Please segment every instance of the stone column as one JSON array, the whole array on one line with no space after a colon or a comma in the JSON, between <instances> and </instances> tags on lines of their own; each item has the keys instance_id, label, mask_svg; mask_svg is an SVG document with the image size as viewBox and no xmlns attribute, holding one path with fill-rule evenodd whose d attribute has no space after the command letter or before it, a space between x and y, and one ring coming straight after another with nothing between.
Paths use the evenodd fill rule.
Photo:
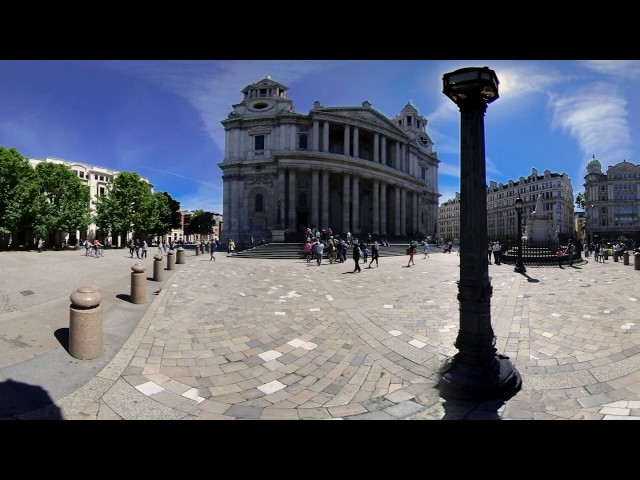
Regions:
<instances>
[{"instance_id":1,"label":"stone column","mask_svg":"<svg viewBox=\"0 0 640 480\"><path fill-rule=\"evenodd\" d=\"M323 226L328 225L329 223L330 197L329 199L329 180L330 172L327 170L323 170L322 175L322 205L321 214L322 216L321 225L316 225L317 228Z\"/></svg>"},{"instance_id":2,"label":"stone column","mask_svg":"<svg viewBox=\"0 0 640 480\"><path fill-rule=\"evenodd\" d=\"M395 203L394 216L395 220L394 229L394 235L402 235L403 229L401 229L401 203L400 188L398 185L394 185L395 199Z\"/></svg>"},{"instance_id":3,"label":"stone column","mask_svg":"<svg viewBox=\"0 0 640 480\"><path fill-rule=\"evenodd\" d=\"M350 124L349 126L348 124L344 126L344 144L343 148L345 157L350 155Z\"/></svg>"},{"instance_id":4,"label":"stone column","mask_svg":"<svg viewBox=\"0 0 640 480\"><path fill-rule=\"evenodd\" d=\"M380 163L387 165L387 153L386 148L387 144L387 140L386 136L383 135L381 138L381 154Z\"/></svg>"},{"instance_id":5,"label":"stone column","mask_svg":"<svg viewBox=\"0 0 640 480\"><path fill-rule=\"evenodd\" d=\"M411 224L414 231L418 231L420 224L419 199L418 192L412 192L413 201L412 210L413 211ZM425 231L421 233L426 233Z\"/></svg>"},{"instance_id":6,"label":"stone column","mask_svg":"<svg viewBox=\"0 0 640 480\"><path fill-rule=\"evenodd\" d=\"M288 218L288 223L287 227L291 233L297 231L296 218L296 170L290 167L289 172L289 206L287 218Z\"/></svg>"},{"instance_id":7,"label":"stone column","mask_svg":"<svg viewBox=\"0 0 640 480\"><path fill-rule=\"evenodd\" d=\"M380 138L379 133L375 132L374 134L374 138L373 153L374 153L373 158L374 163L379 163L380 161L379 149L380 147Z\"/></svg>"},{"instance_id":8,"label":"stone column","mask_svg":"<svg viewBox=\"0 0 640 480\"><path fill-rule=\"evenodd\" d=\"M353 157L359 158L359 128L354 126L353 131Z\"/></svg>"},{"instance_id":9,"label":"stone column","mask_svg":"<svg viewBox=\"0 0 640 480\"><path fill-rule=\"evenodd\" d=\"M380 186L380 234L386 237L387 233L387 214L386 210L387 202L387 186L386 182L382 182Z\"/></svg>"},{"instance_id":10,"label":"stone column","mask_svg":"<svg viewBox=\"0 0 640 480\"><path fill-rule=\"evenodd\" d=\"M318 226L319 202L320 197L319 182L319 170L313 168L312 173L311 198L311 224L317 227Z\"/></svg>"},{"instance_id":11,"label":"stone column","mask_svg":"<svg viewBox=\"0 0 640 480\"><path fill-rule=\"evenodd\" d=\"M355 174L353 177L353 192L352 196L353 200L353 205L352 222L354 232L363 233L361 231L359 215L359 177Z\"/></svg>"},{"instance_id":12,"label":"stone column","mask_svg":"<svg viewBox=\"0 0 640 480\"><path fill-rule=\"evenodd\" d=\"M323 125L323 146L322 151L324 152L328 152L330 151L329 144L329 122L324 120Z\"/></svg>"},{"instance_id":13,"label":"stone column","mask_svg":"<svg viewBox=\"0 0 640 480\"><path fill-rule=\"evenodd\" d=\"M400 194L400 226L401 224L400 230L402 235L406 235L407 233L406 227L407 223L407 206L406 189L401 187Z\"/></svg>"},{"instance_id":14,"label":"stone column","mask_svg":"<svg viewBox=\"0 0 640 480\"><path fill-rule=\"evenodd\" d=\"M345 173L343 176L343 232L347 232L350 231L350 182L351 176Z\"/></svg>"},{"instance_id":15,"label":"stone column","mask_svg":"<svg viewBox=\"0 0 640 480\"><path fill-rule=\"evenodd\" d=\"M319 141L320 139L319 134L320 136L319 122L318 120L314 120L312 129L313 133L312 138L312 147L313 151L319 151Z\"/></svg>"},{"instance_id":16,"label":"stone column","mask_svg":"<svg viewBox=\"0 0 640 480\"><path fill-rule=\"evenodd\" d=\"M373 180L373 230L372 235L380 235L380 201L379 196L380 182L377 180Z\"/></svg>"}]
</instances>

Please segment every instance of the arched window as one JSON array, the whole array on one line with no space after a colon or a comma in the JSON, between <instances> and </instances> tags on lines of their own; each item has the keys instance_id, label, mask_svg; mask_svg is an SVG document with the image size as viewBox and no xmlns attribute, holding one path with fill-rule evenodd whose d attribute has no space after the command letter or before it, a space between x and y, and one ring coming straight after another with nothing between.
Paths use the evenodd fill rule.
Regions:
<instances>
[{"instance_id":1,"label":"arched window","mask_svg":"<svg viewBox=\"0 0 640 480\"><path fill-rule=\"evenodd\" d=\"M254 208L255 212L263 212L264 210L264 204L263 195L258 193L255 197L255 204Z\"/></svg>"}]
</instances>

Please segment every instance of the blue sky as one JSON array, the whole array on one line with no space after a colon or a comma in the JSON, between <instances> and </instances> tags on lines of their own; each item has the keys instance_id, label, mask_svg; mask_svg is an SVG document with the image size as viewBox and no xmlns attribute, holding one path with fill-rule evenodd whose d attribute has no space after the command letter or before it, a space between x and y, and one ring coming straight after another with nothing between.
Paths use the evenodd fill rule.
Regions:
<instances>
[{"instance_id":1,"label":"blue sky","mask_svg":"<svg viewBox=\"0 0 640 480\"><path fill-rule=\"evenodd\" d=\"M452 198L459 187L460 114L456 106L442 93L442 74L464 67L487 66L495 71L500 82L500 98L488 106L485 118L487 181L505 182L530 174L532 166L542 173L545 169L570 175L575 195L582 190L587 163L595 153L605 169L624 160L639 164L640 135L640 61L630 60L472 60L41 60L0 60L0 145L32 158L51 157L125 171L134 171L149 179L158 191L166 191L187 210L202 209L222 213L222 179L218 165L224 157L224 132L221 122L242 98L242 88L267 76L289 87L288 95L298 113L306 114L316 100L326 106L352 106L369 100L373 108L392 119L410 101L428 119L427 129L440 159L439 178L441 202Z\"/></svg>"}]
</instances>

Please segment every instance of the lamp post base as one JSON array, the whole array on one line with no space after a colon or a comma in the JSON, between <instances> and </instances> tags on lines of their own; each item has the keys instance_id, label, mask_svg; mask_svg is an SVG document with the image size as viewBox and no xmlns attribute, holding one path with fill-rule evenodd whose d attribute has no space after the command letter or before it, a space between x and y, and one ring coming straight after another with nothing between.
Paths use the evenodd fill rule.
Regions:
<instances>
[{"instance_id":1,"label":"lamp post base","mask_svg":"<svg viewBox=\"0 0 640 480\"><path fill-rule=\"evenodd\" d=\"M476 359L472 362L466 361L459 352L458 354L445 360L439 372L439 384L440 396L445 399L452 399L478 403L494 400L501 400L505 401L513 397L522 388L522 380L519 373L509 360L509 357L496 353L490 358L480 360Z\"/></svg>"}]
</instances>

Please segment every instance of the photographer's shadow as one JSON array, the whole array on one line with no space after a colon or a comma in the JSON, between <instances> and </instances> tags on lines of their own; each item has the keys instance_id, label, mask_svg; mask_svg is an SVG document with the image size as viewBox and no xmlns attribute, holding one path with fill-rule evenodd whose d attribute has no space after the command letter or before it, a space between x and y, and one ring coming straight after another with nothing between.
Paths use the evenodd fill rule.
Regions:
<instances>
[{"instance_id":1,"label":"photographer's shadow","mask_svg":"<svg viewBox=\"0 0 640 480\"><path fill-rule=\"evenodd\" d=\"M21 419L26 419L59 420L63 419L60 409L56 406L46 390L39 386L31 385L10 379L0 382L0 419L16 418Z\"/></svg>"}]
</instances>

